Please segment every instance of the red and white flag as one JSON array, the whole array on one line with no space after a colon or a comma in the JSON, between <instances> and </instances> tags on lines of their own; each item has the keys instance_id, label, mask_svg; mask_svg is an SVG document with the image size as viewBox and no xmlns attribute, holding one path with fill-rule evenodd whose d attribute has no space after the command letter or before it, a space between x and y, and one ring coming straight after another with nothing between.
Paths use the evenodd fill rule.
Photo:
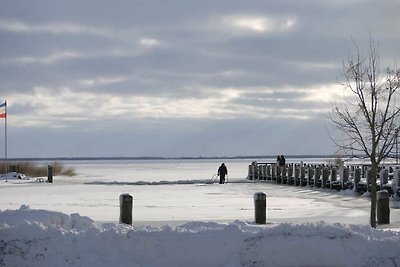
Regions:
<instances>
[{"instance_id":1,"label":"red and white flag","mask_svg":"<svg viewBox=\"0 0 400 267\"><path fill-rule=\"evenodd\" d=\"M1 104L0 105L0 118L6 118L6 102L5 102Z\"/></svg>"}]
</instances>

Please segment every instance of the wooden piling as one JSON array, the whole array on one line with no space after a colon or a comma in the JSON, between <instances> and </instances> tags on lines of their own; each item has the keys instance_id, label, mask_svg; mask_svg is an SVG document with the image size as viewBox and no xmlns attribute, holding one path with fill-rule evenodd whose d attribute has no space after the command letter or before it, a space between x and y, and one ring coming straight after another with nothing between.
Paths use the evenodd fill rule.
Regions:
<instances>
[{"instance_id":1,"label":"wooden piling","mask_svg":"<svg viewBox=\"0 0 400 267\"><path fill-rule=\"evenodd\" d=\"M330 171L328 167L323 167L322 172L322 182L321 186L324 188L327 188L327 182L329 179L329 177Z\"/></svg>"},{"instance_id":2,"label":"wooden piling","mask_svg":"<svg viewBox=\"0 0 400 267\"><path fill-rule=\"evenodd\" d=\"M277 165L276 170L276 183L283 183L281 182L282 180L282 167L277 164L276 167Z\"/></svg>"},{"instance_id":3,"label":"wooden piling","mask_svg":"<svg viewBox=\"0 0 400 267\"><path fill-rule=\"evenodd\" d=\"M380 180L380 188L381 190L384 189L384 185L388 183L388 169L382 169L379 174Z\"/></svg>"},{"instance_id":4,"label":"wooden piling","mask_svg":"<svg viewBox=\"0 0 400 267\"><path fill-rule=\"evenodd\" d=\"M400 169L396 169L394 173L392 184L392 190L395 197L399 198L400 196Z\"/></svg>"},{"instance_id":5,"label":"wooden piling","mask_svg":"<svg viewBox=\"0 0 400 267\"><path fill-rule=\"evenodd\" d=\"M119 221L120 223L132 225L132 221L133 221L132 217L133 203L133 198L131 195L127 194L121 194L119 198L120 204L120 216Z\"/></svg>"},{"instance_id":6,"label":"wooden piling","mask_svg":"<svg viewBox=\"0 0 400 267\"><path fill-rule=\"evenodd\" d=\"M294 166L293 164L289 164L288 166L287 177L287 184L290 184L288 185L294 184L293 179L293 172Z\"/></svg>"},{"instance_id":7,"label":"wooden piling","mask_svg":"<svg viewBox=\"0 0 400 267\"><path fill-rule=\"evenodd\" d=\"M310 186L311 185L311 181L313 177L314 173L314 169L313 166L309 165L308 168L307 184L307 186Z\"/></svg>"},{"instance_id":8,"label":"wooden piling","mask_svg":"<svg viewBox=\"0 0 400 267\"><path fill-rule=\"evenodd\" d=\"M263 165L262 166L262 180L267 180L267 165L265 164Z\"/></svg>"},{"instance_id":9,"label":"wooden piling","mask_svg":"<svg viewBox=\"0 0 400 267\"><path fill-rule=\"evenodd\" d=\"M342 189L347 189L347 184L349 177L349 168L343 166L341 173L341 181Z\"/></svg>"},{"instance_id":10,"label":"wooden piling","mask_svg":"<svg viewBox=\"0 0 400 267\"><path fill-rule=\"evenodd\" d=\"M314 187L320 187L320 183L321 171L321 166L316 166L314 176Z\"/></svg>"},{"instance_id":11,"label":"wooden piling","mask_svg":"<svg viewBox=\"0 0 400 267\"><path fill-rule=\"evenodd\" d=\"M297 164L295 164L294 167L294 185L301 185L300 174L300 166Z\"/></svg>"},{"instance_id":12,"label":"wooden piling","mask_svg":"<svg viewBox=\"0 0 400 267\"><path fill-rule=\"evenodd\" d=\"M268 164L266 166L266 178L267 180L271 180L272 178L271 170L271 166L272 165Z\"/></svg>"},{"instance_id":13,"label":"wooden piling","mask_svg":"<svg viewBox=\"0 0 400 267\"><path fill-rule=\"evenodd\" d=\"M334 189L336 187L337 175L337 168L334 166L333 166L330 171L330 189Z\"/></svg>"},{"instance_id":14,"label":"wooden piling","mask_svg":"<svg viewBox=\"0 0 400 267\"><path fill-rule=\"evenodd\" d=\"M271 178L272 180L276 180L277 174L277 166L276 164L272 164L271 167Z\"/></svg>"},{"instance_id":15,"label":"wooden piling","mask_svg":"<svg viewBox=\"0 0 400 267\"><path fill-rule=\"evenodd\" d=\"M254 180L254 165L252 164L248 166L248 179L250 180Z\"/></svg>"},{"instance_id":16,"label":"wooden piling","mask_svg":"<svg viewBox=\"0 0 400 267\"><path fill-rule=\"evenodd\" d=\"M358 185L359 184L361 180L361 176L362 170L360 168L356 168L354 171L353 187L353 191L357 192L355 191L359 190L357 189Z\"/></svg>"},{"instance_id":17,"label":"wooden piling","mask_svg":"<svg viewBox=\"0 0 400 267\"><path fill-rule=\"evenodd\" d=\"M48 165L47 172L48 183L53 183L53 167L50 165Z\"/></svg>"},{"instance_id":18,"label":"wooden piling","mask_svg":"<svg viewBox=\"0 0 400 267\"><path fill-rule=\"evenodd\" d=\"M305 183L305 166L301 166L300 169L300 186L304 186L305 185L304 181Z\"/></svg>"},{"instance_id":19,"label":"wooden piling","mask_svg":"<svg viewBox=\"0 0 400 267\"><path fill-rule=\"evenodd\" d=\"M255 223L258 224L266 224L266 194L262 192L258 192L254 194L255 215Z\"/></svg>"},{"instance_id":20,"label":"wooden piling","mask_svg":"<svg viewBox=\"0 0 400 267\"><path fill-rule=\"evenodd\" d=\"M390 216L389 197L389 193L385 190L381 190L377 192L377 222L380 224L389 224L390 222Z\"/></svg>"}]
</instances>

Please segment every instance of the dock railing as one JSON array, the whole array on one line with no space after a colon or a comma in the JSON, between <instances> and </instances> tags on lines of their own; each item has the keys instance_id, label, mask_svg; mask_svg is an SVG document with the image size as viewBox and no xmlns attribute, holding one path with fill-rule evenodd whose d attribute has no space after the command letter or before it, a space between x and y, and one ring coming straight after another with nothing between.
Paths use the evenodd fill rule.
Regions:
<instances>
[{"instance_id":1,"label":"dock railing","mask_svg":"<svg viewBox=\"0 0 400 267\"><path fill-rule=\"evenodd\" d=\"M285 184L297 186L305 186L341 190L351 189L356 192L363 193L370 191L371 185L370 181L371 165L367 164L349 163L337 165L333 164L295 163L287 163L281 167L275 162L258 162L254 161L248 167L248 174L247 179L254 181L268 181L280 184ZM400 165L392 164L379 165L377 180L377 189L380 190L386 189L391 196L395 194L400 198Z\"/></svg>"}]
</instances>

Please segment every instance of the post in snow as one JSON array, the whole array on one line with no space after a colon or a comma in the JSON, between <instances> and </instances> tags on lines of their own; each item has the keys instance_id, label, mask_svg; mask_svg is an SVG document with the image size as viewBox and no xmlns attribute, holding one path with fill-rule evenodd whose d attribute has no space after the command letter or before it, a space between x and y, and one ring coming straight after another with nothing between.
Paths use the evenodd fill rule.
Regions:
<instances>
[{"instance_id":1,"label":"post in snow","mask_svg":"<svg viewBox=\"0 0 400 267\"><path fill-rule=\"evenodd\" d=\"M389 224L390 222L390 214L389 199L389 195L388 191L384 190L379 190L381 191L377 191L377 222L380 224Z\"/></svg>"},{"instance_id":2,"label":"post in snow","mask_svg":"<svg viewBox=\"0 0 400 267\"><path fill-rule=\"evenodd\" d=\"M262 192L258 192L254 194L255 215L255 223L258 224L266 224L266 194Z\"/></svg>"},{"instance_id":3,"label":"post in snow","mask_svg":"<svg viewBox=\"0 0 400 267\"><path fill-rule=\"evenodd\" d=\"M133 201L133 197L129 194L125 193L127 194L121 194L119 198L120 204L120 215L119 222L122 223L132 225L132 219Z\"/></svg>"},{"instance_id":4,"label":"post in snow","mask_svg":"<svg viewBox=\"0 0 400 267\"><path fill-rule=\"evenodd\" d=\"M50 165L48 165L47 172L48 183L53 183L53 167Z\"/></svg>"}]
</instances>

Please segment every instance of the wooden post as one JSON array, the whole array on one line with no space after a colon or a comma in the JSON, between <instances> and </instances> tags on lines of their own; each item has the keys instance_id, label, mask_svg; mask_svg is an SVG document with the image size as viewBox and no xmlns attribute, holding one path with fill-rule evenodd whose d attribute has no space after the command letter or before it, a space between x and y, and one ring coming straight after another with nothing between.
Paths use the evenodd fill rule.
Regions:
<instances>
[{"instance_id":1,"label":"wooden post","mask_svg":"<svg viewBox=\"0 0 400 267\"><path fill-rule=\"evenodd\" d=\"M301 166L300 169L300 186L303 186L304 185L305 177L305 166Z\"/></svg>"},{"instance_id":2,"label":"wooden post","mask_svg":"<svg viewBox=\"0 0 400 267\"><path fill-rule=\"evenodd\" d=\"M301 185L300 174L300 166L297 164L295 164L294 167L294 185Z\"/></svg>"},{"instance_id":3,"label":"wooden post","mask_svg":"<svg viewBox=\"0 0 400 267\"><path fill-rule=\"evenodd\" d=\"M278 165L280 164L276 164L276 183L281 183L281 166Z\"/></svg>"},{"instance_id":4,"label":"wooden post","mask_svg":"<svg viewBox=\"0 0 400 267\"><path fill-rule=\"evenodd\" d=\"M120 215L119 222L122 223L132 225L132 218L133 202L133 198L131 195L127 194L121 194L119 198L120 204Z\"/></svg>"},{"instance_id":5,"label":"wooden post","mask_svg":"<svg viewBox=\"0 0 400 267\"><path fill-rule=\"evenodd\" d=\"M316 166L314 176L314 187L320 187L319 180L320 182L321 172L321 166L317 165L319 166Z\"/></svg>"},{"instance_id":6,"label":"wooden post","mask_svg":"<svg viewBox=\"0 0 400 267\"><path fill-rule=\"evenodd\" d=\"M278 178L276 178L277 176L276 171L277 169L276 164L272 164L271 167L271 180L275 180Z\"/></svg>"},{"instance_id":7,"label":"wooden post","mask_svg":"<svg viewBox=\"0 0 400 267\"><path fill-rule=\"evenodd\" d=\"M322 186L323 188L327 188L327 182L329 178L329 175L330 171L328 167L323 167L322 172Z\"/></svg>"},{"instance_id":8,"label":"wooden post","mask_svg":"<svg viewBox=\"0 0 400 267\"><path fill-rule=\"evenodd\" d=\"M261 165L262 173L262 180L267 180L267 165L265 164L263 165Z\"/></svg>"},{"instance_id":9,"label":"wooden post","mask_svg":"<svg viewBox=\"0 0 400 267\"><path fill-rule=\"evenodd\" d=\"M250 166L249 164L248 174L248 178L249 180L253 180L254 178L254 166L252 163Z\"/></svg>"},{"instance_id":10,"label":"wooden post","mask_svg":"<svg viewBox=\"0 0 400 267\"><path fill-rule=\"evenodd\" d=\"M48 183L53 183L53 167L50 165L48 165L47 172Z\"/></svg>"},{"instance_id":11,"label":"wooden post","mask_svg":"<svg viewBox=\"0 0 400 267\"><path fill-rule=\"evenodd\" d=\"M345 189L347 189L347 184L349 177L349 168L348 166L346 167L343 166L341 178L341 183L343 191Z\"/></svg>"},{"instance_id":12,"label":"wooden post","mask_svg":"<svg viewBox=\"0 0 400 267\"><path fill-rule=\"evenodd\" d=\"M266 167L266 178L267 180L271 180L272 179L271 170L271 165L268 164Z\"/></svg>"},{"instance_id":13,"label":"wooden post","mask_svg":"<svg viewBox=\"0 0 400 267\"><path fill-rule=\"evenodd\" d=\"M394 176L392 182L392 187L393 195L397 198L399 198L400 196L400 169L396 169L394 173Z\"/></svg>"},{"instance_id":14,"label":"wooden post","mask_svg":"<svg viewBox=\"0 0 400 267\"><path fill-rule=\"evenodd\" d=\"M354 171L354 178L353 183L354 181L353 190L353 191L357 192L357 187L361 180L361 170L360 168L356 168Z\"/></svg>"},{"instance_id":15,"label":"wooden post","mask_svg":"<svg viewBox=\"0 0 400 267\"><path fill-rule=\"evenodd\" d=\"M368 168L366 165L362 165L361 169L362 167L362 177L366 177L366 173Z\"/></svg>"},{"instance_id":16,"label":"wooden post","mask_svg":"<svg viewBox=\"0 0 400 267\"><path fill-rule=\"evenodd\" d=\"M284 182L287 176L287 170L286 163L285 165L281 167L281 178L280 183L282 184L286 183Z\"/></svg>"},{"instance_id":17,"label":"wooden post","mask_svg":"<svg viewBox=\"0 0 400 267\"><path fill-rule=\"evenodd\" d=\"M255 180L259 180L260 178L259 164L258 166L257 163L254 165L254 171L255 169L254 174L254 178Z\"/></svg>"},{"instance_id":18,"label":"wooden post","mask_svg":"<svg viewBox=\"0 0 400 267\"><path fill-rule=\"evenodd\" d=\"M389 224L390 220L390 216L389 197L389 193L385 190L381 190L377 192L377 222L380 224Z\"/></svg>"},{"instance_id":19,"label":"wooden post","mask_svg":"<svg viewBox=\"0 0 400 267\"><path fill-rule=\"evenodd\" d=\"M290 164L288 165L287 178L287 184L290 185L295 183L292 183L293 179L293 174L294 164Z\"/></svg>"},{"instance_id":20,"label":"wooden post","mask_svg":"<svg viewBox=\"0 0 400 267\"><path fill-rule=\"evenodd\" d=\"M380 175L380 188L381 190L385 187L383 186L388 183L388 169L382 169L380 172L379 177Z\"/></svg>"},{"instance_id":21,"label":"wooden post","mask_svg":"<svg viewBox=\"0 0 400 267\"><path fill-rule=\"evenodd\" d=\"M311 179L312 179L314 174L314 170L312 165L309 165L308 168L307 184L307 186L309 186L311 185Z\"/></svg>"},{"instance_id":22,"label":"wooden post","mask_svg":"<svg viewBox=\"0 0 400 267\"><path fill-rule=\"evenodd\" d=\"M254 194L255 215L255 223L258 224L266 224L266 194L262 192L258 192Z\"/></svg>"},{"instance_id":23,"label":"wooden post","mask_svg":"<svg viewBox=\"0 0 400 267\"><path fill-rule=\"evenodd\" d=\"M332 167L331 169L330 176L330 189L333 189L335 187L335 183L337 180L337 171L336 167Z\"/></svg>"}]
</instances>

